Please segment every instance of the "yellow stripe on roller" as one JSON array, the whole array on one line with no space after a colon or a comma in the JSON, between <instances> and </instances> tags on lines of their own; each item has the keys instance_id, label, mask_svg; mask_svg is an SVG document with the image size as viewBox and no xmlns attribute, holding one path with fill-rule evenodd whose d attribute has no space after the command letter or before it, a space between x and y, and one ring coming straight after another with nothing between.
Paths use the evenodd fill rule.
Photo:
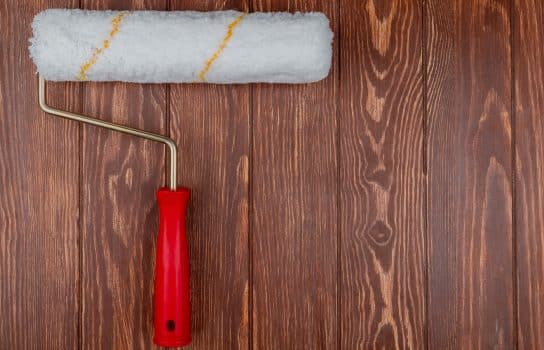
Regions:
<instances>
[{"instance_id":1,"label":"yellow stripe on roller","mask_svg":"<svg viewBox=\"0 0 544 350\"><path fill-rule=\"evenodd\" d=\"M101 47L94 50L90 58L80 67L79 73L76 78L81 81L87 80L87 73L92 66L96 63L99 57L105 50L109 48L111 42L118 32L123 19L129 12L120 12L119 14L115 15L111 21L112 28L110 32L108 37L103 42Z\"/></svg>"},{"instance_id":2,"label":"yellow stripe on roller","mask_svg":"<svg viewBox=\"0 0 544 350\"><path fill-rule=\"evenodd\" d=\"M233 34L234 29L236 28L247 14L243 13L235 19L228 25L226 34L223 39L218 48L206 62L203 68L198 75L198 81L201 82L205 80L206 75L211 68L214 63L219 57L222 53L230 40Z\"/></svg>"}]
</instances>

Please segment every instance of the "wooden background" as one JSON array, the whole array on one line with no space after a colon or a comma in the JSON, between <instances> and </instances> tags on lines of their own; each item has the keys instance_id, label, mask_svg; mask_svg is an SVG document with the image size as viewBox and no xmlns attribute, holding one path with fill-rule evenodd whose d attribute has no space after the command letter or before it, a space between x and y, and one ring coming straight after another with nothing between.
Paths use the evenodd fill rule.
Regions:
<instances>
[{"instance_id":1,"label":"wooden background","mask_svg":"<svg viewBox=\"0 0 544 350\"><path fill-rule=\"evenodd\" d=\"M52 7L111 9L293 11L324 11L335 32L333 67L327 80L312 85L145 85L114 83L48 84L51 105L170 135L180 144L180 184L193 188L188 227L191 253L194 349L515 349L544 349L544 5L538 0L26 0L0 1L0 349L152 349L152 289L157 213L154 192L164 181L165 153L159 145L44 115L37 106L35 70L27 51L31 20L38 11Z\"/></svg>"}]
</instances>

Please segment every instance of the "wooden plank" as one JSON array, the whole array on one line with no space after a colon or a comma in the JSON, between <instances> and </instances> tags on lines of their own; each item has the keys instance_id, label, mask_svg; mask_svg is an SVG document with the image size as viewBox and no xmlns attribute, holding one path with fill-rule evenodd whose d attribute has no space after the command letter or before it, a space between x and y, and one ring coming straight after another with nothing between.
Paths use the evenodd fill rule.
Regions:
<instances>
[{"instance_id":1,"label":"wooden plank","mask_svg":"<svg viewBox=\"0 0 544 350\"><path fill-rule=\"evenodd\" d=\"M156 190L164 184L164 147L159 144L85 125L83 133L82 207L83 261L83 294L82 347L86 349L117 349L152 348L153 290L155 242L158 229L158 214L155 197ZM159 133L166 133L166 86L117 83L84 83L84 112L88 115ZM164 10L167 6L166 0L139 1L135 0L83 0L82 7L89 9L145 9Z\"/></svg>"},{"instance_id":2,"label":"wooden plank","mask_svg":"<svg viewBox=\"0 0 544 350\"><path fill-rule=\"evenodd\" d=\"M517 287L518 301L517 308L519 349L544 349L544 334L542 330L544 323L544 191L542 184L544 177L544 122L542 118L544 114L544 8L542 1L530 0L516 0L514 43L515 103L516 176L515 190L517 247Z\"/></svg>"},{"instance_id":3,"label":"wooden plank","mask_svg":"<svg viewBox=\"0 0 544 350\"><path fill-rule=\"evenodd\" d=\"M447 1L428 0L426 10L428 95L427 99L428 125L428 226L429 248L429 349L454 348L497 348L511 349L515 347L512 236L512 206L511 93L510 0L487 2L472 0Z\"/></svg>"},{"instance_id":4,"label":"wooden plank","mask_svg":"<svg viewBox=\"0 0 544 350\"><path fill-rule=\"evenodd\" d=\"M249 293L248 270L249 258L248 241L249 237L248 218L249 142L249 85L184 84L171 86L170 103L171 122L170 131L180 148L180 162L179 166L180 184L191 189L192 195L188 210L188 236L191 260L192 317L193 349L247 349L249 339ZM171 10L193 10L206 11L228 9L247 10L247 4L241 0L225 1L219 0L199 1L171 2Z\"/></svg>"},{"instance_id":5,"label":"wooden plank","mask_svg":"<svg viewBox=\"0 0 544 350\"><path fill-rule=\"evenodd\" d=\"M365 1L341 1L341 32L340 45L341 61L340 98L341 245L341 345L347 349L408 348L419 349L425 347L425 259L424 210L425 182L423 157L424 125L422 101L423 81L421 52L422 32L421 2L400 0L385 2L369 0Z\"/></svg>"},{"instance_id":6,"label":"wooden plank","mask_svg":"<svg viewBox=\"0 0 544 350\"><path fill-rule=\"evenodd\" d=\"M34 15L41 10L52 6L69 7L77 6L77 1L2 1L0 5L0 349L75 349L78 344L78 286L79 280L78 247L79 234L78 223L79 208L78 193L78 159L79 147L78 124L45 115L38 106L36 69L30 59L28 51L28 40L31 36L31 22ZM48 84L48 101L51 105L77 111L80 106L76 88L72 85L62 84Z\"/></svg>"},{"instance_id":7,"label":"wooden plank","mask_svg":"<svg viewBox=\"0 0 544 350\"><path fill-rule=\"evenodd\" d=\"M252 303L252 346L256 349L329 349L337 346L337 241L338 237L337 216L337 127L336 108L338 75L336 61L328 78L321 82L303 85L260 84L254 86L252 112L253 116L251 198L251 243L253 288ZM269 1L253 0L253 11L323 11L329 18L334 31L336 27L337 2L324 0L300 1Z\"/></svg>"}]
</instances>

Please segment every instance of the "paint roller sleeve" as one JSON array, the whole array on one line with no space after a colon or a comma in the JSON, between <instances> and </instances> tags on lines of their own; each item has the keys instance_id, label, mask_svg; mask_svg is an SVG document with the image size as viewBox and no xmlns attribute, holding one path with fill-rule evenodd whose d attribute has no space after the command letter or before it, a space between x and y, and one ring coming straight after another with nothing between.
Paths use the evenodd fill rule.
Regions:
<instances>
[{"instance_id":1,"label":"paint roller sleeve","mask_svg":"<svg viewBox=\"0 0 544 350\"><path fill-rule=\"evenodd\" d=\"M266 82L275 83L304 83L317 81L326 77L331 67L332 43L333 36L327 17L321 13L245 13L234 11L201 12L187 11L162 12L158 11L95 11L63 9L48 9L36 15L32 24L33 32L30 49L31 56L41 74L46 80L61 81L87 80L94 81L118 81L148 83L184 82L235 83Z\"/></svg>"}]
</instances>

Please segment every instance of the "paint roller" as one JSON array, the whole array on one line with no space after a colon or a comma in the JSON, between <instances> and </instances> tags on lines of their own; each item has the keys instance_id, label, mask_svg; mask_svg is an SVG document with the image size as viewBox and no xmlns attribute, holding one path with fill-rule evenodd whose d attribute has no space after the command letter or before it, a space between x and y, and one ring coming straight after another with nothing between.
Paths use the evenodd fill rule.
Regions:
<instances>
[{"instance_id":1,"label":"paint roller","mask_svg":"<svg viewBox=\"0 0 544 350\"><path fill-rule=\"evenodd\" d=\"M156 191L159 210L159 230L157 247L154 292L154 341L157 345L172 347L188 345L191 341L190 320L189 256L185 228L185 211L191 192L186 188L177 186L177 147L173 140L165 136L50 107L45 100L45 80L58 81L116 81L142 83L311 83L327 77L331 64L333 34L327 18L323 13L246 13L235 11L198 12L194 11L90 11L75 9L48 9L37 14L32 22L33 36L30 40L30 54L38 70L38 89L39 105L46 113L163 143L167 148L169 157L167 186Z\"/></svg>"}]
</instances>

